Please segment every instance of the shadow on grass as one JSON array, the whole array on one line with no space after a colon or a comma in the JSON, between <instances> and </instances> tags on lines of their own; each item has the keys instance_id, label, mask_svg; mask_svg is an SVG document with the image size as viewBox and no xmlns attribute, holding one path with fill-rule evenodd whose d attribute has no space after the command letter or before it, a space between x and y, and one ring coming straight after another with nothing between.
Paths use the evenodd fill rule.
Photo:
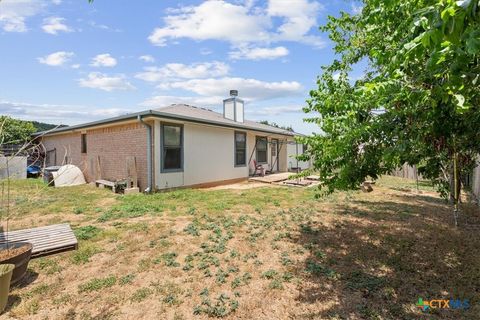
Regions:
<instances>
[{"instance_id":1,"label":"shadow on grass","mask_svg":"<svg viewBox=\"0 0 480 320\"><path fill-rule=\"evenodd\" d=\"M20 296L16 294L12 294L14 295L9 295L8 298L6 306L4 310L4 314L5 313L9 311L16 306L20 304L22 300Z\"/></svg>"},{"instance_id":2,"label":"shadow on grass","mask_svg":"<svg viewBox=\"0 0 480 320\"><path fill-rule=\"evenodd\" d=\"M427 316L416 309L415 303L421 296L424 300L437 299L469 299L472 307L468 310L433 310L427 317L442 319L473 319L479 315L480 259L476 253L480 245L478 231L456 229L451 223L451 208L433 196L398 196L392 201L351 201L347 206L338 204L336 222L328 226L320 222L301 227L299 236L291 240L309 250L309 258L297 267L304 279L297 301L311 306L301 318L310 319L411 319Z\"/></svg>"},{"instance_id":3,"label":"shadow on grass","mask_svg":"<svg viewBox=\"0 0 480 320\"><path fill-rule=\"evenodd\" d=\"M27 269L27 270L24 276L18 283L13 286L16 288L22 288L26 287L30 285L36 281L39 275L39 274L31 269Z\"/></svg>"}]
</instances>

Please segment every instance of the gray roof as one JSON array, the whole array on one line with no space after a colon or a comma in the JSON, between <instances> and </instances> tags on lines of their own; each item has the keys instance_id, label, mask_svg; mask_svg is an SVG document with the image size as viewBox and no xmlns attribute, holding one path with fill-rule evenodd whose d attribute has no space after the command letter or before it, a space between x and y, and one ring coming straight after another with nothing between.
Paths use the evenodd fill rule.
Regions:
<instances>
[{"instance_id":1,"label":"gray roof","mask_svg":"<svg viewBox=\"0 0 480 320\"><path fill-rule=\"evenodd\" d=\"M174 104L166 107L155 109L161 112L169 113L175 115L187 116L191 117L210 121L220 123L227 125L234 125L246 128L247 129L265 131L273 133L293 135L295 133L283 129L263 124L245 119L243 123L224 118L223 114L216 112L206 108L202 108L184 104Z\"/></svg>"},{"instance_id":2,"label":"gray roof","mask_svg":"<svg viewBox=\"0 0 480 320\"><path fill-rule=\"evenodd\" d=\"M246 120L242 123L224 118L222 114L208 109L196 107L184 104L174 104L170 106L153 110L148 110L140 112L127 114L122 116L96 121L83 124L59 128L48 131L38 132L34 135L46 135L55 133L66 132L77 129L81 129L117 122L150 116L167 119L180 120L191 122L245 130L252 130L270 134L276 134L292 136L301 134L292 132L282 129L252 121Z\"/></svg>"}]
</instances>

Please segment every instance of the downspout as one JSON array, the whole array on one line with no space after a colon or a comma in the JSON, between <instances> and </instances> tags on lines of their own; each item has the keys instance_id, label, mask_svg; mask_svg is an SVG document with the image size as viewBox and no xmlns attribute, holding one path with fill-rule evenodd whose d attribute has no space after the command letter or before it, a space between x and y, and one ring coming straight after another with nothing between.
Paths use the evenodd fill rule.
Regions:
<instances>
[{"instance_id":1,"label":"downspout","mask_svg":"<svg viewBox=\"0 0 480 320\"><path fill-rule=\"evenodd\" d=\"M297 175L299 172L299 167L298 152L298 143L299 142L295 141L296 145L296 165L297 169L296 167Z\"/></svg>"},{"instance_id":2,"label":"downspout","mask_svg":"<svg viewBox=\"0 0 480 320\"><path fill-rule=\"evenodd\" d=\"M144 125L147 130L147 184L148 184L147 188L143 191L150 194L153 190L153 176L152 155L152 126L148 124L142 119L141 115L137 116L138 121Z\"/></svg>"}]
</instances>

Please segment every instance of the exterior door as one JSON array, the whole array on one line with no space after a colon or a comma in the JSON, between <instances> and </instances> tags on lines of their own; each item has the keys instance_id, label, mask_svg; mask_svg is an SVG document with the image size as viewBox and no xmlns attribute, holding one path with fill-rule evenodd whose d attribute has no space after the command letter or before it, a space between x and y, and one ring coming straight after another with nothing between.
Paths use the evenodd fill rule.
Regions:
<instances>
[{"instance_id":1,"label":"exterior door","mask_svg":"<svg viewBox=\"0 0 480 320\"><path fill-rule=\"evenodd\" d=\"M271 168L272 172L276 172L280 170L279 169L278 148L279 144L278 143L278 139L272 139L271 142L271 160L270 165L271 163Z\"/></svg>"}]
</instances>

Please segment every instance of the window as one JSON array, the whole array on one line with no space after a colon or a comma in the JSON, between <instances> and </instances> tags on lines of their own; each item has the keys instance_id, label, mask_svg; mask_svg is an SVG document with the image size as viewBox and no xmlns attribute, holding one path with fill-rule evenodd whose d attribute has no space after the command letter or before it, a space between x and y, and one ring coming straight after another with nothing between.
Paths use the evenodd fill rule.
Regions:
<instances>
[{"instance_id":1,"label":"window","mask_svg":"<svg viewBox=\"0 0 480 320\"><path fill-rule=\"evenodd\" d=\"M271 143L271 155L272 157L276 157L277 155L278 144L278 140L273 140L272 138Z\"/></svg>"},{"instance_id":2,"label":"window","mask_svg":"<svg viewBox=\"0 0 480 320\"><path fill-rule=\"evenodd\" d=\"M87 153L87 139L86 134L81 134L81 153Z\"/></svg>"},{"instance_id":3,"label":"window","mask_svg":"<svg viewBox=\"0 0 480 320\"><path fill-rule=\"evenodd\" d=\"M56 148L49 150L46 152L46 160L45 158L46 165L47 167L51 166L55 166L57 161L56 160Z\"/></svg>"},{"instance_id":4,"label":"window","mask_svg":"<svg viewBox=\"0 0 480 320\"><path fill-rule=\"evenodd\" d=\"M302 147L302 153L305 154L307 153L308 147L306 144L303 144Z\"/></svg>"},{"instance_id":5,"label":"window","mask_svg":"<svg viewBox=\"0 0 480 320\"><path fill-rule=\"evenodd\" d=\"M235 166L245 166L246 164L246 133L242 132L235 132Z\"/></svg>"},{"instance_id":6,"label":"window","mask_svg":"<svg viewBox=\"0 0 480 320\"><path fill-rule=\"evenodd\" d=\"M162 171L181 171L183 168L183 126L170 124L162 125Z\"/></svg>"},{"instance_id":7,"label":"window","mask_svg":"<svg viewBox=\"0 0 480 320\"><path fill-rule=\"evenodd\" d=\"M261 164L263 163L267 163L267 144L268 146L267 138L265 137L256 137L256 161Z\"/></svg>"}]
</instances>

